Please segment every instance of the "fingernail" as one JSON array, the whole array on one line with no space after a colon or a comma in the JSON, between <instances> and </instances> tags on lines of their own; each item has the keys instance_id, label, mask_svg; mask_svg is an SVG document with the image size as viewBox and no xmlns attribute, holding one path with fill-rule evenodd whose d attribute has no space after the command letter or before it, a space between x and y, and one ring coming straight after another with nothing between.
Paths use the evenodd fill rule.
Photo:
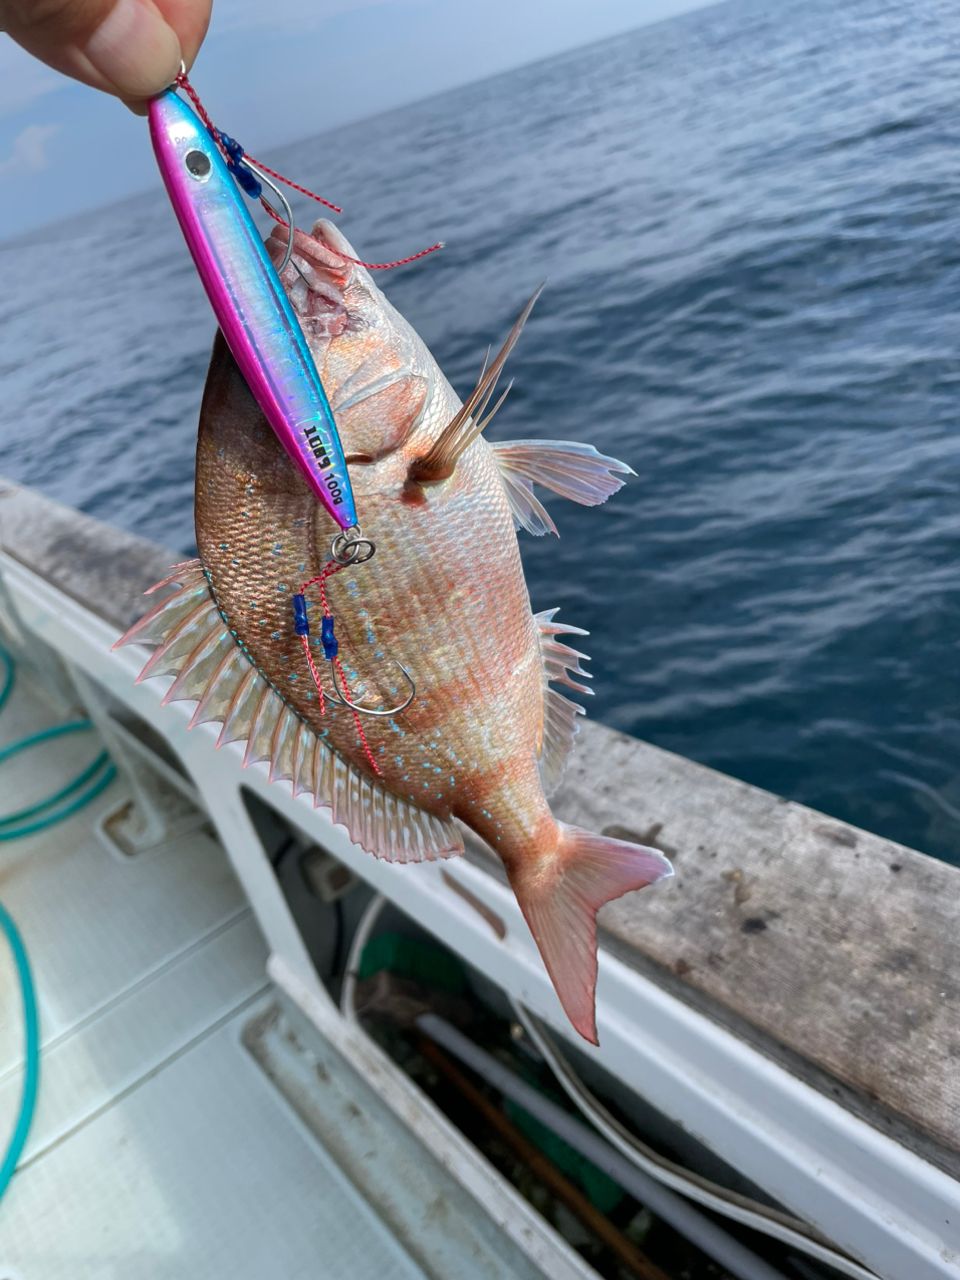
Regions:
<instances>
[{"instance_id":1,"label":"fingernail","mask_svg":"<svg viewBox=\"0 0 960 1280\"><path fill-rule=\"evenodd\" d=\"M177 36L148 0L119 0L86 44L84 52L95 69L104 76L121 96L133 99L149 97L159 92L172 83L179 69L180 49Z\"/></svg>"}]
</instances>

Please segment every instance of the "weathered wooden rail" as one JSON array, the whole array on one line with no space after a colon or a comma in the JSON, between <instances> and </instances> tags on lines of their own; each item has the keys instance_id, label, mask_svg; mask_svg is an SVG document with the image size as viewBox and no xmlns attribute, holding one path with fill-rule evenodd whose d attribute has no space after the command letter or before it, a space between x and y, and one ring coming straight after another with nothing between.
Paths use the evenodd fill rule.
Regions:
<instances>
[{"instance_id":1,"label":"weathered wooden rail","mask_svg":"<svg viewBox=\"0 0 960 1280\"><path fill-rule=\"evenodd\" d=\"M599 725L586 724L555 807L559 817L614 834L623 832L664 849L675 862L677 877L664 891L626 897L602 912L604 946L621 960L907 1148L954 1178L960 1176L960 869L860 830ZM179 557L17 486L0 484L0 550L120 630L142 609L141 592ZM944 1237L960 1241L960 1224L947 1224Z\"/></svg>"}]
</instances>

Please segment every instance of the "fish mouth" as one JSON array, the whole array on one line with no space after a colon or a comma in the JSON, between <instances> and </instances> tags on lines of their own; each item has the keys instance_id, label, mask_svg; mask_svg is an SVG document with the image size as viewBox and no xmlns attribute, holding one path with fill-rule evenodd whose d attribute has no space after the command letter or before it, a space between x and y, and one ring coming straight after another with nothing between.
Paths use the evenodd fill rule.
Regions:
<instances>
[{"instance_id":1,"label":"fish mouth","mask_svg":"<svg viewBox=\"0 0 960 1280\"><path fill-rule=\"evenodd\" d=\"M294 229L293 253L307 265L319 271L330 274L344 288L352 273L356 256L352 247L346 238L329 219L317 219L309 234L298 228ZM289 231L285 224L275 224L267 240L268 251L277 264L282 259L288 245Z\"/></svg>"},{"instance_id":2,"label":"fish mouth","mask_svg":"<svg viewBox=\"0 0 960 1280\"><path fill-rule=\"evenodd\" d=\"M406 439L421 417L432 382L429 362L415 333L387 302L345 236L327 219L318 219L309 234L295 229L290 262L280 276L298 319L334 413L345 454L356 464L372 463L389 455ZM288 227L278 224L267 240L267 250L278 269L288 246Z\"/></svg>"},{"instance_id":3,"label":"fish mouth","mask_svg":"<svg viewBox=\"0 0 960 1280\"><path fill-rule=\"evenodd\" d=\"M336 226L327 219L318 219L310 234L295 228L290 262L281 274L281 279L308 337L319 339L338 337L347 326L349 319L345 296L357 269L353 248ZM289 233L285 225L277 225L272 230L265 245L275 266L279 267L287 250Z\"/></svg>"}]
</instances>

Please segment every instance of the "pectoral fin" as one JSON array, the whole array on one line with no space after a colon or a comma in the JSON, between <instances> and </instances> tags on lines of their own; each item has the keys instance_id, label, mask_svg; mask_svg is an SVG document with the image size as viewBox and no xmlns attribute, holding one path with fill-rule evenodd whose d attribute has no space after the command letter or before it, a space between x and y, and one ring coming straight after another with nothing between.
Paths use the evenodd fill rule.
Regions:
<instances>
[{"instance_id":1,"label":"pectoral fin","mask_svg":"<svg viewBox=\"0 0 960 1280\"><path fill-rule=\"evenodd\" d=\"M504 366L542 290L542 284L526 304L493 362L485 361L475 388L457 413L424 455L413 462L410 467L409 481L421 484L435 482L449 478L462 454L482 432L502 405L510 389L509 384L488 414L487 409Z\"/></svg>"}]
</instances>

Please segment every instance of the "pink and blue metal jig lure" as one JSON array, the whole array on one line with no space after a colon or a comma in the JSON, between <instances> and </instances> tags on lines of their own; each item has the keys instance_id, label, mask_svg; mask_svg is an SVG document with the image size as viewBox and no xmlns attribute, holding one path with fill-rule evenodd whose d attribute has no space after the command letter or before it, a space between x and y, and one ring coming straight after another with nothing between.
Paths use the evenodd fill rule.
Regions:
<instances>
[{"instance_id":1,"label":"pink and blue metal jig lure","mask_svg":"<svg viewBox=\"0 0 960 1280\"><path fill-rule=\"evenodd\" d=\"M171 88L149 103L149 126L155 153L171 202L227 343L252 392L287 453L300 470L311 489L343 531L356 527L357 519L351 485L334 417L301 328L236 181L258 194L257 179L261 179L280 195L273 183L248 159L228 167L214 138L188 104Z\"/></svg>"}]
</instances>

